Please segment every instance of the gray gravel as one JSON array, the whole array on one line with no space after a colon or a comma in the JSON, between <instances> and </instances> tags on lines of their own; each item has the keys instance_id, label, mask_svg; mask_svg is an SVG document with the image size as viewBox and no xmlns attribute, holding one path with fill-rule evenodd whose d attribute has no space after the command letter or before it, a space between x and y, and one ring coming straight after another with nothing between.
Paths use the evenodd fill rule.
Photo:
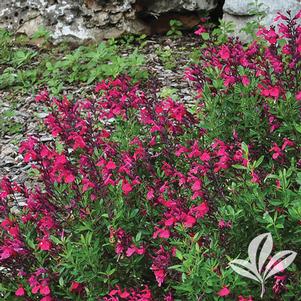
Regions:
<instances>
[{"instance_id":1,"label":"gray gravel","mask_svg":"<svg viewBox=\"0 0 301 301\"><path fill-rule=\"evenodd\" d=\"M189 55L197 44L197 40L193 37L185 36L185 37L174 39L168 39L165 37L157 37L149 39L145 47L141 51L146 57L147 63L146 65L151 77L156 79L159 84L158 91L158 96L160 96L159 90L172 88L175 92L176 98L188 103L194 103L194 90L184 78L184 71L189 62ZM30 179L28 172L31 167L27 164L23 163L22 156L18 151L18 146L28 135L37 134L45 141L52 140L48 133L43 132L43 127L40 126L41 122L47 115L42 106L35 103L33 95L25 96L21 95L12 101L16 104L13 110L15 115L9 118L9 122L15 122L21 125L21 130L16 133L12 133L6 132L6 127L0 124L0 179L4 176L8 176L19 182L31 183L34 179ZM176 67L171 70L165 68L158 54L161 50L166 51L171 51L176 58ZM12 102L9 98L9 92L0 92L0 117L3 112L11 109ZM78 87L65 87L65 91L78 95L92 90L94 86L87 86L79 88Z\"/></svg>"}]
</instances>

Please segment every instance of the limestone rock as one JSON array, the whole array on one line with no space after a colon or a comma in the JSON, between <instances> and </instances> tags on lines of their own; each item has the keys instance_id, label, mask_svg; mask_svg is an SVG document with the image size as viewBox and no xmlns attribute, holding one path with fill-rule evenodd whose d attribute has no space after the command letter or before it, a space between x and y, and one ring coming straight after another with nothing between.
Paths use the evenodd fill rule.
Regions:
<instances>
[{"instance_id":1,"label":"limestone rock","mask_svg":"<svg viewBox=\"0 0 301 301\"><path fill-rule=\"evenodd\" d=\"M52 38L58 42L64 39L72 39L81 41L91 39L98 40L100 39L119 36L124 33L149 33L151 24L141 20L138 13L142 12L147 16L159 16L168 13L184 13L188 11L208 11L213 9L217 6L218 0L76 0L0 0L0 27L5 28L32 36L37 31L39 27L45 27L50 33ZM187 23L195 24L195 21Z\"/></svg>"},{"instance_id":2,"label":"limestone rock","mask_svg":"<svg viewBox=\"0 0 301 301\"><path fill-rule=\"evenodd\" d=\"M163 13L170 12L170 11L177 12L185 10L192 11L200 11L202 10L209 11L213 9L217 6L218 1L216 0L161 0L156 0L152 1L148 0L143 0L139 2L146 7L148 11L156 15L159 15Z\"/></svg>"},{"instance_id":3,"label":"limestone rock","mask_svg":"<svg viewBox=\"0 0 301 301\"><path fill-rule=\"evenodd\" d=\"M299 1L293 0L278 1L276 0L258 0L258 5L255 5L255 0L243 0L245 1L237 0L226 0L223 7L223 11L231 15L242 16L248 16L255 15L256 11L266 13L268 16L272 14L276 14L277 11L284 12L288 10L295 9L300 6Z\"/></svg>"},{"instance_id":4,"label":"limestone rock","mask_svg":"<svg viewBox=\"0 0 301 301\"><path fill-rule=\"evenodd\" d=\"M17 32L20 33L26 34L28 36L33 36L39 27L43 26L43 18L40 16L42 15L38 15L31 19L30 19L24 23L18 28Z\"/></svg>"},{"instance_id":5,"label":"limestone rock","mask_svg":"<svg viewBox=\"0 0 301 301\"><path fill-rule=\"evenodd\" d=\"M224 13L223 18L226 21L230 21L234 23L235 28L235 32L234 34L239 36L243 41L247 41L251 38L240 30L246 26L248 22L256 21L260 20L260 24L268 27L272 25L276 25L274 20L278 12L285 14L289 9L293 15L297 13L301 8L301 3L297 0L277 0L279 1L271 0L258 0L258 5L254 6L254 0L247 0L243 1L239 0L225 0L223 8ZM264 14L262 18L258 18L260 14Z\"/></svg>"}]
</instances>

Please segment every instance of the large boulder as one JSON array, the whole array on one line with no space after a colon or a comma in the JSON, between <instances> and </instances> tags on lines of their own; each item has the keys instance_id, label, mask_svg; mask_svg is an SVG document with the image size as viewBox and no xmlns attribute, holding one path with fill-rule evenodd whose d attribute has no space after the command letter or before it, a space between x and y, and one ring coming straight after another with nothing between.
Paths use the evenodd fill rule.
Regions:
<instances>
[{"instance_id":1,"label":"large boulder","mask_svg":"<svg viewBox=\"0 0 301 301\"><path fill-rule=\"evenodd\" d=\"M80 40L101 40L107 38L120 36L124 33L147 33L152 31L150 27L153 23L149 23L138 16L142 15L157 18L166 13L186 13L190 11L210 11L216 7L218 0L129 0L23 0L0 0L0 27L6 28L20 33L24 33L30 36L41 26L45 27L50 32L53 39L57 41L68 38Z\"/></svg>"},{"instance_id":2,"label":"large boulder","mask_svg":"<svg viewBox=\"0 0 301 301\"><path fill-rule=\"evenodd\" d=\"M224 13L223 18L226 21L230 21L234 23L234 27L235 31L234 34L239 36L246 41L251 38L240 30L248 24L246 23L254 21L259 21L261 25L265 26L276 25L274 20L278 12L285 13L290 10L293 15L297 13L301 8L301 3L297 0L258 0L256 5L254 0L225 0L223 8Z\"/></svg>"}]
</instances>

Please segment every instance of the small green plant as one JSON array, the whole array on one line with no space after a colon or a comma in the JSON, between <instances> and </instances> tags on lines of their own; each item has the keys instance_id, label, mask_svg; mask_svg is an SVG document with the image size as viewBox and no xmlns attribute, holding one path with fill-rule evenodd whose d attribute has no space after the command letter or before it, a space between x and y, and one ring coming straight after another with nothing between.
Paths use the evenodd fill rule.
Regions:
<instances>
[{"instance_id":1,"label":"small green plant","mask_svg":"<svg viewBox=\"0 0 301 301\"><path fill-rule=\"evenodd\" d=\"M0 29L0 65L6 64L10 61L12 52L11 49L11 48L13 44L13 39L10 33L7 31L3 29ZM0 70L1 70L1 66L0 66Z\"/></svg>"},{"instance_id":2,"label":"small green plant","mask_svg":"<svg viewBox=\"0 0 301 301\"><path fill-rule=\"evenodd\" d=\"M240 31L245 33L250 36L253 40L256 39L256 33L258 29L261 22L266 15L266 13L264 10L264 4L258 2L260 1L256 0L254 2L249 4L250 8L250 13L253 17L253 20L246 23L246 24Z\"/></svg>"},{"instance_id":3,"label":"small green plant","mask_svg":"<svg viewBox=\"0 0 301 301\"><path fill-rule=\"evenodd\" d=\"M257 17L257 21L261 21L266 15L265 9L264 8L264 4L258 0L253 0L255 1L249 4L250 11L250 15L253 15Z\"/></svg>"},{"instance_id":4,"label":"small green plant","mask_svg":"<svg viewBox=\"0 0 301 301\"><path fill-rule=\"evenodd\" d=\"M2 137L5 135L13 135L21 132L21 131L23 127L21 123L14 120L15 115L16 117L16 112L14 108L14 106L11 106L13 107L4 110L0 115L0 137Z\"/></svg>"},{"instance_id":5,"label":"small green plant","mask_svg":"<svg viewBox=\"0 0 301 301\"><path fill-rule=\"evenodd\" d=\"M182 25L183 25L181 21L173 19L171 21L170 19L169 26L170 24L170 29L167 33L167 36L171 36L176 37L182 36L182 33L180 29L181 29Z\"/></svg>"},{"instance_id":6,"label":"small green plant","mask_svg":"<svg viewBox=\"0 0 301 301\"><path fill-rule=\"evenodd\" d=\"M170 70L174 69L177 65L177 57L175 53L173 52L169 46L168 46L164 48L159 48L156 50L156 54L157 54L165 69L169 69Z\"/></svg>"},{"instance_id":7,"label":"small green plant","mask_svg":"<svg viewBox=\"0 0 301 301\"><path fill-rule=\"evenodd\" d=\"M144 48L144 47L147 43L147 35L145 34L138 35L132 34L128 34L123 36L119 39L117 39L117 43L130 48L135 47ZM115 43L115 40L114 41Z\"/></svg>"},{"instance_id":8,"label":"small green plant","mask_svg":"<svg viewBox=\"0 0 301 301\"><path fill-rule=\"evenodd\" d=\"M37 31L33 34L32 38L33 40L43 38L47 41L48 40L50 36L50 32L46 29L47 28L43 26L39 26Z\"/></svg>"},{"instance_id":9,"label":"small green plant","mask_svg":"<svg viewBox=\"0 0 301 301\"><path fill-rule=\"evenodd\" d=\"M160 97L164 99L169 98L169 97L176 100L178 99L177 93L177 89L172 87L170 87L166 86L162 88L159 94Z\"/></svg>"},{"instance_id":10,"label":"small green plant","mask_svg":"<svg viewBox=\"0 0 301 301\"><path fill-rule=\"evenodd\" d=\"M35 51L28 49L21 49L14 52L13 55L11 59L11 65L16 68L19 68L24 65L29 63L38 53Z\"/></svg>"},{"instance_id":11,"label":"small green plant","mask_svg":"<svg viewBox=\"0 0 301 301\"><path fill-rule=\"evenodd\" d=\"M228 21L220 20L220 26L218 27L213 30L211 35L210 35L206 32L201 34L202 38L206 41L210 40L208 39L212 39L218 44L222 44L227 42L229 34L233 33L234 31L234 23L230 21L231 22Z\"/></svg>"},{"instance_id":12,"label":"small green plant","mask_svg":"<svg viewBox=\"0 0 301 301\"><path fill-rule=\"evenodd\" d=\"M199 49L194 49L189 55L189 57L192 63L197 63L199 60L200 56Z\"/></svg>"},{"instance_id":13,"label":"small green plant","mask_svg":"<svg viewBox=\"0 0 301 301\"><path fill-rule=\"evenodd\" d=\"M136 80L146 78L148 73L140 67L144 64L144 57L136 51L127 56L119 55L119 47L116 43L111 41L110 43L101 43L98 45L82 46L72 51L58 60L57 54L48 53L39 59L38 52L28 49L22 48L7 54L7 67L3 66L3 72L0 76L0 88L7 89L13 86L21 88L36 87L47 85L55 95L60 92L64 85L82 82L90 84L94 81L100 80L106 77L116 77L121 74L128 74Z\"/></svg>"}]
</instances>

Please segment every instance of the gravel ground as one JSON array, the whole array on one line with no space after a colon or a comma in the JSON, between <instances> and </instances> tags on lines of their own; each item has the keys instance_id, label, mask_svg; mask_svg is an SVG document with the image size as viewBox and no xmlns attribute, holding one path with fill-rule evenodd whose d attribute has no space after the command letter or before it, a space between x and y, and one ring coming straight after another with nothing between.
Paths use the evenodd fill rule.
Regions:
<instances>
[{"instance_id":1,"label":"gravel ground","mask_svg":"<svg viewBox=\"0 0 301 301\"><path fill-rule=\"evenodd\" d=\"M22 162L22 157L18 152L18 144L29 135L35 134L39 134L42 140L47 141L52 139L43 129L41 123L46 114L41 106L36 104L34 100L34 95L12 95L9 94L12 92L0 91L0 114L10 109L12 105L12 98L15 105L13 109L14 116L9 117L8 122L14 122L20 126L21 129L12 134L8 131L6 126L0 118L0 126L0 178L6 176L23 183L32 183L34 181L29 174L30 166ZM174 91L177 98L187 103L193 102L193 90L189 84L184 78L184 71L190 60L189 56L193 50L197 47L198 43L197 39L191 35L187 35L179 38L174 39L163 37L153 37L147 40L146 45L140 50L146 56L146 67L150 75L150 79L155 79L158 97L164 88ZM92 90L93 86L85 86L81 87L65 87L64 91L71 93L76 97ZM162 53L172 53L171 63L175 65L171 68L166 68L166 63L162 59ZM126 55L132 50L124 50L122 55ZM148 91L150 95L154 91Z\"/></svg>"}]
</instances>

